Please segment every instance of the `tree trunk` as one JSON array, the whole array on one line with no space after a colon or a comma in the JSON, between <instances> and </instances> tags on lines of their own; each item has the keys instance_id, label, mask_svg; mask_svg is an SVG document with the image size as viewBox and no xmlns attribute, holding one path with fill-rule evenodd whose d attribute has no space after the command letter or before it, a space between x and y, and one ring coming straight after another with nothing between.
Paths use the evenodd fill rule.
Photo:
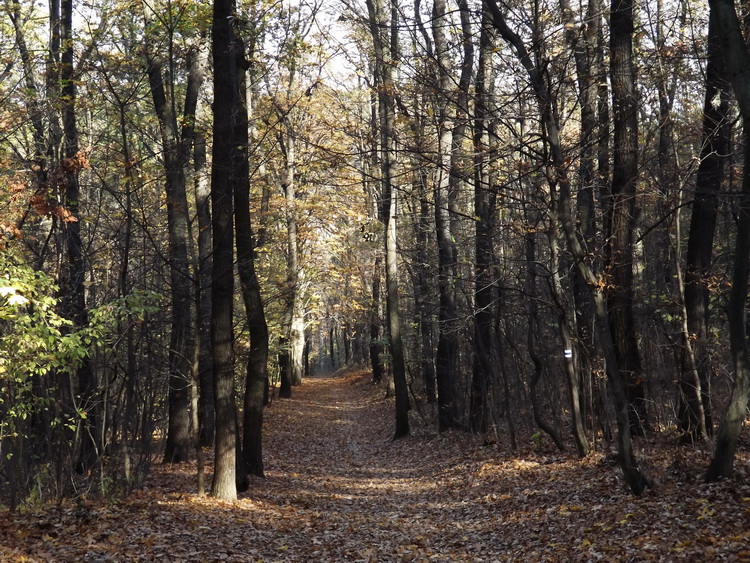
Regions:
<instances>
[{"instance_id":1,"label":"tree trunk","mask_svg":"<svg viewBox=\"0 0 750 563\"><path fill-rule=\"evenodd\" d=\"M60 71L60 107L62 119L64 160L62 166L64 177L64 206L66 210L63 221L67 256L67 263L61 285L63 292L63 316L71 320L76 331L88 325L84 285L86 270L80 231L79 202L80 193L78 174L84 164L80 154L76 118L76 86L74 74L74 47L72 30L73 0L62 0L61 5L60 33L63 44ZM87 415L82 421L81 446L78 465L80 470L86 471L92 467L100 454L99 417L94 399L96 391L96 380L89 358L84 357L77 371L79 403L78 408Z\"/></svg>"},{"instance_id":2,"label":"tree trunk","mask_svg":"<svg viewBox=\"0 0 750 563\"><path fill-rule=\"evenodd\" d=\"M376 63L376 71L381 87L378 91L378 111L380 135L380 169L381 195L379 210L380 218L385 227L386 304L396 400L396 422L394 439L407 436L409 432L408 412L410 408L406 378L406 367L401 332L399 310L396 196L394 192L394 185L396 161L395 142L395 101L393 95L395 88L395 70L393 64L398 27L398 7L395 0L391 4L390 16L386 13L382 0L367 0L369 23L374 48Z\"/></svg>"},{"instance_id":3,"label":"tree trunk","mask_svg":"<svg viewBox=\"0 0 750 563\"><path fill-rule=\"evenodd\" d=\"M385 370L382 360L383 347L380 334L380 303L381 299L380 294L382 257L378 252L373 267L372 290L372 300L370 316L370 334L369 351L370 361L373 377L373 383L380 383L383 378Z\"/></svg>"},{"instance_id":4,"label":"tree trunk","mask_svg":"<svg viewBox=\"0 0 750 563\"><path fill-rule=\"evenodd\" d=\"M458 356L460 332L455 297L457 266L457 252L451 227L451 214L452 200L455 195L452 190L450 173L452 168L454 143L453 139L454 131L451 125L456 116L450 109L453 78L451 74L448 42L446 32L449 26L447 17L445 0L434 0L432 24L437 72L439 80L435 94L438 132L437 175L435 182L435 219L438 254L438 288L439 292L438 341L435 363L438 400L438 423L440 431L461 427L456 392L456 384L458 376Z\"/></svg>"},{"instance_id":5,"label":"tree trunk","mask_svg":"<svg viewBox=\"0 0 750 563\"><path fill-rule=\"evenodd\" d=\"M429 205L427 198L426 174L420 174L420 179L418 187L419 206L418 217L415 221L417 252L416 272L418 291L415 304L418 320L418 329L420 340L420 372L427 402L434 403L436 399L435 351L433 333L434 318L433 313L433 292L430 282L428 248L428 241L431 223Z\"/></svg>"},{"instance_id":6,"label":"tree trunk","mask_svg":"<svg viewBox=\"0 0 750 563\"><path fill-rule=\"evenodd\" d=\"M750 54L744 40L733 0L710 0L711 17L715 17L727 75L731 80L743 120L745 146L742 191L738 199L738 217L733 276L728 315L731 351L735 372L735 377L730 401L717 433L715 451L706 476L707 482L731 477L739 435L746 416L750 386L750 367L748 363L746 324L746 309L748 289L748 274L750 270L750 165L750 77Z\"/></svg>"},{"instance_id":7,"label":"tree trunk","mask_svg":"<svg viewBox=\"0 0 750 563\"><path fill-rule=\"evenodd\" d=\"M704 412L704 425L706 433L713 434L713 420L710 397L710 379L711 363L708 345L709 296L708 283L711 271L719 192L722 185L729 154L729 104L730 88L724 67L715 13L712 11L709 20L708 44L701 158L697 174L695 198L693 202L686 253L684 296L687 321L687 337L691 340L695 369L698 374L699 389L685 363L680 388L679 428L693 440L700 438L701 423L699 419L700 407Z\"/></svg>"},{"instance_id":8,"label":"tree trunk","mask_svg":"<svg viewBox=\"0 0 750 563\"><path fill-rule=\"evenodd\" d=\"M728 311L730 346L734 369L734 382L729 404L719 427L716 438L715 451L706 475L706 481L710 482L732 477L734 460L741 429L747 416L748 398L750 394L750 365L748 361L746 308L748 293L748 276L750 272L750 117L745 117L743 126L745 144L742 189L739 199L734 265ZM743 61L750 64L750 57Z\"/></svg>"},{"instance_id":9,"label":"tree trunk","mask_svg":"<svg viewBox=\"0 0 750 563\"><path fill-rule=\"evenodd\" d=\"M497 309L498 290L493 276L494 260L494 232L496 220L496 178L490 167L496 145L496 126L491 106L495 77L491 50L495 47L495 34L486 8L482 16L479 57L475 91L474 160L475 266L474 293L475 297L473 365L470 404L470 427L473 432L482 433L486 432L492 417L490 394L494 374L492 346L495 339L493 332L495 313Z\"/></svg>"},{"instance_id":10,"label":"tree trunk","mask_svg":"<svg viewBox=\"0 0 750 563\"><path fill-rule=\"evenodd\" d=\"M242 457L241 468L245 475L264 476L262 448L262 436L264 397L267 376L268 344L268 331L259 281L255 269L255 255L250 210L249 140L247 87L246 70L247 62L242 60L238 69L237 107L235 129L234 180L235 220L238 271L247 318L250 341L250 347L246 369L246 385L244 397Z\"/></svg>"},{"instance_id":11,"label":"tree trunk","mask_svg":"<svg viewBox=\"0 0 750 563\"><path fill-rule=\"evenodd\" d=\"M236 411L234 395L233 344L233 327L232 320L234 287L233 268L233 198L231 181L234 129L234 114L236 107L236 69L234 41L231 23L233 19L234 9L234 0L214 0L213 15L214 109L212 179L211 193L213 240L212 292L212 325L211 336L214 359L214 380L216 431L215 457L212 495L220 499L232 500L237 498L236 468L237 455L236 430Z\"/></svg>"},{"instance_id":12,"label":"tree trunk","mask_svg":"<svg viewBox=\"0 0 750 563\"><path fill-rule=\"evenodd\" d=\"M278 343L279 349L277 360L279 372L280 385L278 397L281 398L291 398L292 394L292 387L291 372L289 348L287 339L284 337L279 337Z\"/></svg>"},{"instance_id":13,"label":"tree trunk","mask_svg":"<svg viewBox=\"0 0 750 563\"><path fill-rule=\"evenodd\" d=\"M169 239L169 254L171 297L171 330L169 356L170 369L168 407L169 411L167 437L164 462L177 463L187 461L190 449L189 412L189 383L191 378L192 322L191 308L193 286L189 269L190 222L186 188L186 168L193 143L197 102L204 75L204 58L199 47L190 53L187 82L181 132L173 108L174 100L168 100L163 79L162 63L152 55L148 55L148 76L154 106L160 125L166 179L165 184Z\"/></svg>"},{"instance_id":14,"label":"tree trunk","mask_svg":"<svg viewBox=\"0 0 750 563\"><path fill-rule=\"evenodd\" d=\"M631 432L635 435L643 435L648 425L645 392L645 378L640 359L633 310L633 235L635 211L636 185L638 177L637 146L638 141L637 116L637 95L635 91L635 69L632 58L633 22L633 0L613 0L611 8L610 37L610 70L612 85L613 124L614 136L613 172L610 192L606 194L605 209L608 218L607 241L607 253L608 267L611 278L607 295L607 309L614 341L616 345L618 364L625 381L625 390L628 403Z\"/></svg>"},{"instance_id":15,"label":"tree trunk","mask_svg":"<svg viewBox=\"0 0 750 563\"><path fill-rule=\"evenodd\" d=\"M287 254L285 327L289 358L290 381L293 386L300 385L302 381L303 367L304 335L304 314L302 302L302 288L299 258L298 227L295 180L296 152L296 141L292 132L288 131L280 136L280 142L285 161L281 184L285 200L285 214L287 229ZM286 128L290 128L285 115L279 118Z\"/></svg>"},{"instance_id":16,"label":"tree trunk","mask_svg":"<svg viewBox=\"0 0 750 563\"><path fill-rule=\"evenodd\" d=\"M398 276L397 261L397 236L396 217L397 201L390 188L388 197L390 211L386 225L386 277L388 321L396 404L396 425L394 433L394 439L409 435L409 427L408 412L410 408L406 378L406 370L401 332L399 309Z\"/></svg>"},{"instance_id":17,"label":"tree trunk","mask_svg":"<svg viewBox=\"0 0 750 563\"><path fill-rule=\"evenodd\" d=\"M537 387L543 371L542 361L539 356L537 343L538 339L539 325L538 304L537 275L536 238L537 226L527 218L528 229L525 235L525 247L527 276L525 293L526 293L528 317L527 334L527 345L528 353L533 365L533 372L529 384L529 390L532 406L533 418L538 427L550 437L560 451L565 451L565 445L556 429L543 417L539 401Z\"/></svg>"},{"instance_id":18,"label":"tree trunk","mask_svg":"<svg viewBox=\"0 0 750 563\"><path fill-rule=\"evenodd\" d=\"M206 447L213 446L215 433L214 397L213 382L213 359L210 334L212 313L211 290L212 246L210 202L210 187L206 173L206 149L205 140L202 134L196 134L194 146L195 188L196 211L198 223L198 263L194 269L197 274L195 278L197 299L196 306L199 327L198 334L200 350L198 363L199 381L199 396L198 403L200 427L200 445Z\"/></svg>"},{"instance_id":19,"label":"tree trunk","mask_svg":"<svg viewBox=\"0 0 750 563\"><path fill-rule=\"evenodd\" d=\"M550 248L551 278L550 290L558 311L558 326L563 352L563 364L570 397L570 409L572 421L572 432L579 457L583 458L590 452L590 446L586 435L581 400L581 374L576 365L576 357L573 338L574 330L571 324L572 314L564 296L560 272L565 266L561 263L559 250L560 238L558 226L559 222L559 202L556 198L552 203L550 214L550 226L548 234Z\"/></svg>"},{"instance_id":20,"label":"tree trunk","mask_svg":"<svg viewBox=\"0 0 750 563\"><path fill-rule=\"evenodd\" d=\"M581 111L580 144L581 148L580 163L578 171L579 187L577 194L577 215L581 241L587 252L593 253L596 247L596 214L595 195L601 192L601 184L606 180L596 171L597 115L597 75L604 71L597 59L598 43L602 25L601 0L589 0L584 29L577 29L573 21L573 13L568 0L561 0L561 6L565 21L569 22L566 33L566 41L573 53L575 62ZM576 340L572 348L581 389L580 398L583 418L593 415L591 406L592 402L594 339L594 312L589 288L576 268L573 274L574 323Z\"/></svg>"}]
</instances>

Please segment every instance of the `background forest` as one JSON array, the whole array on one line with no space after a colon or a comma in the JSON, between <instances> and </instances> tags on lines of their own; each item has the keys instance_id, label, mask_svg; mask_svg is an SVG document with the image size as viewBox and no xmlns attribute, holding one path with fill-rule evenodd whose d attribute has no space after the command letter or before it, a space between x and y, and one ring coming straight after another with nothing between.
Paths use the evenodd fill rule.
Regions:
<instances>
[{"instance_id":1,"label":"background forest","mask_svg":"<svg viewBox=\"0 0 750 563\"><path fill-rule=\"evenodd\" d=\"M750 254L750 170L744 168L750 99L744 6L739 16L732 1L651 0L512 1L187 0L1 1L0 32L0 502L14 509L27 499L57 499L87 491L125 495L143 483L155 458L174 464L198 456L199 490L203 490L203 450L215 448L212 493L234 499L252 475L263 476L262 413L269 402L291 396L307 376L368 363L375 382L395 398L394 438L409 435L411 416L427 419L439 429L471 432L507 451L528 443L586 454L614 449L628 488L639 495L651 482L637 462L638 442L658 435L686 447L713 439L716 447L710 467L693 467L710 481L730 476L749 397L745 310Z\"/></svg>"}]
</instances>

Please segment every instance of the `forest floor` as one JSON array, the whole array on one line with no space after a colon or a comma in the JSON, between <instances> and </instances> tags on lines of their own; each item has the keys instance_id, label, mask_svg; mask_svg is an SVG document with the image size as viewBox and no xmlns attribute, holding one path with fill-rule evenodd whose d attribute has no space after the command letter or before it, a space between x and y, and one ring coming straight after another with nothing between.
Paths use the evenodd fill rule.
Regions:
<instances>
[{"instance_id":1,"label":"forest floor","mask_svg":"<svg viewBox=\"0 0 750 563\"><path fill-rule=\"evenodd\" d=\"M746 443L738 460L735 480L707 486L700 481L710 450L675 447L664 442L638 445L644 469L656 482L655 488L636 498L626 492L616 469L599 453L582 460L529 445L528 451L513 455L498 446L484 446L477 438L454 432L438 434L414 412L412 436L392 442L392 401L384 399L384 389L372 386L365 371L307 379L290 400L277 400L267 409L265 439L266 479L254 479L249 490L237 503L196 496L195 464L154 465L144 488L119 501L89 499L56 507L28 508L16 514L0 514L0 561L198 561L315 561L409 562L414 561L750 561L750 461Z\"/></svg>"}]
</instances>

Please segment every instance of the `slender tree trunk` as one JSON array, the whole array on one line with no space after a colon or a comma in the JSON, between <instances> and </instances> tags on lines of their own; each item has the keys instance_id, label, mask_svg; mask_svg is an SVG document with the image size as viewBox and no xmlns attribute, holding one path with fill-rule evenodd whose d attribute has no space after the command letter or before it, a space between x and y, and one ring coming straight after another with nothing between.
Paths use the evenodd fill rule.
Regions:
<instances>
[{"instance_id":1,"label":"slender tree trunk","mask_svg":"<svg viewBox=\"0 0 750 563\"><path fill-rule=\"evenodd\" d=\"M643 435L648 424L645 393L645 377L641 364L633 311L633 241L636 189L638 174L637 152L638 148L637 105L632 44L634 25L632 0L613 0L611 8L610 37L610 70L612 85L613 124L614 132L613 172L610 192L606 196L605 210L609 218L607 253L608 265L611 281L607 296L610 324L617 350L618 364L625 380L625 388L629 409L631 432L635 435Z\"/></svg>"},{"instance_id":2,"label":"slender tree trunk","mask_svg":"<svg viewBox=\"0 0 750 563\"><path fill-rule=\"evenodd\" d=\"M491 105L495 77L492 54L495 43L495 35L488 12L483 9L478 66L475 91L474 160L475 264L475 299L473 364L470 405L470 425L473 432L484 433L487 429L491 420L490 389L493 381L492 344L495 339L493 330L498 292L493 276L494 262L494 231L496 220L496 197L495 176L491 171L489 165L494 155L496 128Z\"/></svg>"},{"instance_id":3,"label":"slender tree trunk","mask_svg":"<svg viewBox=\"0 0 750 563\"><path fill-rule=\"evenodd\" d=\"M702 405L705 419L704 424L706 433L713 434L713 420L710 397L710 378L711 364L708 346L709 295L708 284L711 271L718 202L718 195L721 189L729 156L729 106L730 86L724 67L715 13L711 11L709 21L708 44L708 58L706 68L706 88L704 104L701 158L697 174L695 198L693 202L686 254L684 297L687 321L687 336L691 343L694 356L694 364L700 386L700 403L697 387L691 372L684 368L680 394L679 428L694 440L700 437L699 411Z\"/></svg>"},{"instance_id":4,"label":"slender tree trunk","mask_svg":"<svg viewBox=\"0 0 750 563\"><path fill-rule=\"evenodd\" d=\"M238 109L236 113L235 134L234 192L237 259L239 276L246 313L250 340L250 347L246 369L246 385L244 399L242 457L242 469L245 475L265 476L262 451L262 436L264 397L267 375L268 347L268 331L259 281L255 269L255 255L250 210L250 192L248 116L248 107L245 63L244 59L238 71Z\"/></svg>"},{"instance_id":5,"label":"slender tree trunk","mask_svg":"<svg viewBox=\"0 0 750 563\"><path fill-rule=\"evenodd\" d=\"M415 297L415 304L420 341L419 364L427 403L434 403L437 397L435 332L433 276L431 270L433 262L429 243L434 223L428 194L432 169L424 166L424 162L420 162L429 151L425 146L432 142L425 131L426 123L430 118L428 113L425 109L433 89L425 90L415 94L413 104L413 114L420 117L410 121L410 127L414 135L416 148L415 155L417 172L416 193L418 200L414 202L414 224L417 256L415 270L417 293ZM421 18L421 0L414 0L414 17L424 43L424 49L428 60L434 61L435 57L432 39Z\"/></svg>"},{"instance_id":6,"label":"slender tree trunk","mask_svg":"<svg viewBox=\"0 0 750 563\"><path fill-rule=\"evenodd\" d=\"M558 311L558 323L563 351L563 362L570 398L570 411L572 419L572 432L579 457L583 458L590 452L590 445L586 435L581 400L581 379L580 372L576 366L576 357L574 353L573 327L571 321L573 315L564 297L562 283L559 272L565 267L561 263L559 250L560 238L558 226L559 222L559 199L553 199L550 215L550 227L548 231L552 277L550 289Z\"/></svg>"},{"instance_id":7,"label":"slender tree trunk","mask_svg":"<svg viewBox=\"0 0 750 563\"><path fill-rule=\"evenodd\" d=\"M220 499L231 500L237 498L236 468L237 453L236 432L236 411L234 395L233 342L232 308L234 289L233 266L233 198L231 181L234 129L234 114L236 106L236 69L234 41L231 24L234 12L234 0L214 0L213 15L214 109L212 177L211 193L213 240L212 292L212 325L211 336L214 359L214 379L216 434L215 456L212 495Z\"/></svg>"},{"instance_id":8,"label":"slender tree trunk","mask_svg":"<svg viewBox=\"0 0 750 563\"><path fill-rule=\"evenodd\" d=\"M450 123L456 118L455 111L451 111L452 78L448 42L446 34L449 26L445 0L434 0L432 26L438 79L436 98L438 127L437 178L435 182L435 219L438 254L438 288L439 292L438 341L435 364L438 399L438 423L440 431L461 427L456 392L456 384L458 376L458 356L460 332L455 297L457 266L457 252L451 227L452 190L450 174L453 158L452 154L454 130Z\"/></svg>"},{"instance_id":9,"label":"slender tree trunk","mask_svg":"<svg viewBox=\"0 0 750 563\"><path fill-rule=\"evenodd\" d=\"M434 403L436 399L435 351L433 334L434 316L432 311L433 307L433 293L430 281L429 271L428 242L431 220L431 215L427 198L426 174L421 173L418 188L419 205L418 217L415 221L417 249L417 259L416 270L417 284L419 289L415 305L417 309L420 341L420 371L423 382L427 402Z\"/></svg>"},{"instance_id":10,"label":"slender tree trunk","mask_svg":"<svg viewBox=\"0 0 750 563\"><path fill-rule=\"evenodd\" d=\"M370 28L376 59L376 73L379 77L378 83L382 85L378 92L378 112L380 133L381 195L379 210L380 218L385 227L386 304L396 400L396 423L394 439L409 435L408 412L410 408L406 378L406 366L401 332L399 308L396 197L394 186L396 164L395 141L395 101L393 95L395 87L395 72L393 61L396 54L398 11L396 0L391 1L390 15L386 11L381 0L367 0Z\"/></svg>"},{"instance_id":11,"label":"slender tree trunk","mask_svg":"<svg viewBox=\"0 0 750 563\"><path fill-rule=\"evenodd\" d=\"M395 195L391 193L388 198L390 202L390 210L386 226L386 280L388 321L396 404L396 427L394 433L394 438L404 437L409 434L408 410L410 409L406 379L406 370L401 332L401 327L399 311L398 275L397 260L397 235L396 218L397 201Z\"/></svg>"},{"instance_id":12,"label":"slender tree trunk","mask_svg":"<svg viewBox=\"0 0 750 563\"><path fill-rule=\"evenodd\" d=\"M577 215L582 243L587 252L593 253L596 246L596 215L595 194L601 193L601 183L605 180L596 171L597 129L597 81L604 81L604 70L597 60L598 43L602 25L602 0L589 0L584 24L578 29L574 24L573 13L568 0L560 0L561 8L567 25L566 40L574 55L581 109L579 185L577 196ZM594 350L594 312L589 289L576 268L573 273L574 321L575 331L574 358L580 384L582 409L589 416L593 415L589 407L592 403L592 366Z\"/></svg>"},{"instance_id":13,"label":"slender tree trunk","mask_svg":"<svg viewBox=\"0 0 750 563\"><path fill-rule=\"evenodd\" d=\"M370 337L369 350L370 362L373 375L373 382L377 384L381 382L383 378L385 370L382 360L383 346L380 334L380 306L381 298L380 294L382 257L378 252L373 267L372 290L372 300L370 316Z\"/></svg>"},{"instance_id":14,"label":"slender tree trunk","mask_svg":"<svg viewBox=\"0 0 750 563\"><path fill-rule=\"evenodd\" d=\"M721 421L717 434L714 455L706 475L706 481L714 481L732 476L734 459L740 432L745 419L750 391L750 366L748 360L746 325L746 308L748 292L748 276L750 272L750 165L750 77L750 53L745 43L733 0L710 0L711 17L715 17L724 63L735 93L743 120L745 146L742 191L738 199L738 215L733 276L728 315L731 352L735 371L732 392L727 410Z\"/></svg>"},{"instance_id":15,"label":"slender tree trunk","mask_svg":"<svg viewBox=\"0 0 750 563\"><path fill-rule=\"evenodd\" d=\"M190 448L189 398L191 361L193 344L191 305L193 300L193 287L189 267L190 224L185 173L194 138L195 116L198 98L204 75L204 57L199 48L194 48L189 57L187 85L181 132L172 105L175 101L168 99L163 78L162 63L152 55L148 56L148 76L154 106L160 125L166 176L165 184L169 238L169 254L171 297L171 330L169 356L170 369L168 406L169 412L167 438L164 461L170 463L179 463L188 460Z\"/></svg>"},{"instance_id":16,"label":"slender tree trunk","mask_svg":"<svg viewBox=\"0 0 750 563\"><path fill-rule=\"evenodd\" d=\"M297 204L296 188L294 179L296 166L296 141L292 132L282 136L281 146L285 161L281 184L285 200L285 213L287 229L287 287L285 321L286 338L289 352L289 366L291 385L301 385L303 368L302 356L304 348L304 313L302 303L302 288L299 255ZM281 122L286 123L286 115ZM291 125L286 124L286 128L291 129Z\"/></svg>"},{"instance_id":17,"label":"slender tree trunk","mask_svg":"<svg viewBox=\"0 0 750 563\"><path fill-rule=\"evenodd\" d=\"M59 77L60 108L63 136L63 160L61 166L63 174L64 202L63 224L67 260L62 273L62 315L71 320L76 331L88 325L84 285L86 269L82 246L79 210L80 189L78 175L86 163L79 151L76 111L77 92L74 76L74 60L72 26L73 0L62 0L60 7L59 31L62 42ZM86 356L77 371L79 403L76 407L87 416L81 420L81 439L78 469L85 472L96 463L100 451L99 415L94 399L96 391L96 380L90 361Z\"/></svg>"},{"instance_id":18,"label":"slender tree trunk","mask_svg":"<svg viewBox=\"0 0 750 563\"><path fill-rule=\"evenodd\" d=\"M133 481L130 452L131 438L134 434L136 409L135 387L137 379L137 370L134 319L129 315L126 321L128 325L124 330L126 334L126 361L124 379L124 407L121 419L121 429L120 442L126 491L129 491ZM125 223L123 231L122 252L119 273L119 298L124 298L130 294L131 286L129 281L131 252L133 228L133 215L132 196L135 186L135 178L133 162L128 138L126 122L126 106L118 96L119 121L125 179Z\"/></svg>"},{"instance_id":19,"label":"slender tree trunk","mask_svg":"<svg viewBox=\"0 0 750 563\"><path fill-rule=\"evenodd\" d=\"M739 198L735 257L728 311L730 346L734 369L734 382L729 404L719 427L716 437L715 451L706 475L706 482L732 477L734 460L740 432L747 415L748 399L750 395L750 365L748 358L746 309L748 293L748 276L750 272L750 117L744 117L744 140L745 144L742 191ZM750 56L743 61L750 64Z\"/></svg>"},{"instance_id":20,"label":"slender tree trunk","mask_svg":"<svg viewBox=\"0 0 750 563\"><path fill-rule=\"evenodd\" d=\"M527 334L527 343L528 353L533 365L533 372L529 384L529 390L531 401L534 421L540 429L550 437L560 451L565 451L565 445L557 431L543 416L539 400L537 387L543 371L543 364L538 352L538 344L539 320L537 300L539 299L537 285L536 229L532 222L527 220L530 227L525 236L526 267L527 271L526 293L528 317Z\"/></svg>"},{"instance_id":21,"label":"slender tree trunk","mask_svg":"<svg viewBox=\"0 0 750 563\"><path fill-rule=\"evenodd\" d=\"M382 81L382 76L373 69L373 78L375 87L370 90L369 97L369 109L368 122L370 135L368 141L362 143L363 152L367 151L369 157L365 162L365 170L363 174L363 182L364 192L368 202L368 216L370 220L377 221L381 219L379 198L381 189L379 180L380 160L380 148L379 103L377 91ZM381 290L382 271L383 261L382 252L376 251L372 270L371 293L372 299L371 303L369 329L369 356L373 377L373 383L377 384L381 382L386 374L386 368L383 357L384 349L382 331L381 308L382 301Z\"/></svg>"},{"instance_id":22,"label":"slender tree trunk","mask_svg":"<svg viewBox=\"0 0 750 563\"><path fill-rule=\"evenodd\" d=\"M278 396L280 398L291 398L292 394L292 385L291 374L290 357L288 344L288 340L282 336L278 340L279 350L277 360L280 384ZM333 358L330 359L333 363Z\"/></svg>"},{"instance_id":23,"label":"slender tree trunk","mask_svg":"<svg viewBox=\"0 0 750 563\"><path fill-rule=\"evenodd\" d=\"M196 280L196 309L198 317L198 333L200 352L198 363L199 379L199 396L198 403L200 427L200 445L208 448L214 444L215 428L213 374L213 357L211 347L211 318L212 313L211 290L212 246L210 202L210 187L206 173L206 148L205 139L202 134L196 134L194 155L195 177L195 195L198 226L198 263L194 269L197 273Z\"/></svg>"}]
</instances>

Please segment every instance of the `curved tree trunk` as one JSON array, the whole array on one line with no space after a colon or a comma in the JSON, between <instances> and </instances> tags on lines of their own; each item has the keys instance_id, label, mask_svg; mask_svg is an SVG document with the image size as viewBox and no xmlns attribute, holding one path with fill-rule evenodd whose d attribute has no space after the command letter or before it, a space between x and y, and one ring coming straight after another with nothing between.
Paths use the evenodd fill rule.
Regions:
<instances>
[{"instance_id":1,"label":"curved tree trunk","mask_svg":"<svg viewBox=\"0 0 750 563\"><path fill-rule=\"evenodd\" d=\"M243 61L238 70L237 90L237 107L235 129L234 191L237 262L250 339L250 347L246 368L246 385L244 397L242 456L241 469L245 475L264 476L262 437L264 398L267 376L268 344L268 331L259 281L255 269L255 255L250 210L250 183L248 145L249 140L247 84L247 62Z\"/></svg>"},{"instance_id":2,"label":"curved tree trunk","mask_svg":"<svg viewBox=\"0 0 750 563\"><path fill-rule=\"evenodd\" d=\"M574 331L571 325L572 313L563 295L562 284L559 273L563 266L560 262L559 250L560 238L558 226L559 220L559 202L556 198L552 203L550 218L551 225L548 232L552 278L550 287L558 312L558 326L564 353L563 363L570 397L570 405L572 421L572 431L579 457L583 458L590 452L590 445L586 435L581 402L581 383L580 372L577 368L573 342Z\"/></svg>"},{"instance_id":3,"label":"curved tree trunk","mask_svg":"<svg viewBox=\"0 0 750 563\"><path fill-rule=\"evenodd\" d=\"M526 283L526 291L528 318L527 335L527 349L534 368L529 384L529 390L532 406L533 418L538 427L550 437L560 451L565 451L565 445L557 431L543 416L538 396L537 387L543 371L543 365L538 353L537 345L539 325L539 321L537 301L538 299L536 266L537 262L536 251L536 229L530 225L525 237L525 252L527 276Z\"/></svg>"}]
</instances>

